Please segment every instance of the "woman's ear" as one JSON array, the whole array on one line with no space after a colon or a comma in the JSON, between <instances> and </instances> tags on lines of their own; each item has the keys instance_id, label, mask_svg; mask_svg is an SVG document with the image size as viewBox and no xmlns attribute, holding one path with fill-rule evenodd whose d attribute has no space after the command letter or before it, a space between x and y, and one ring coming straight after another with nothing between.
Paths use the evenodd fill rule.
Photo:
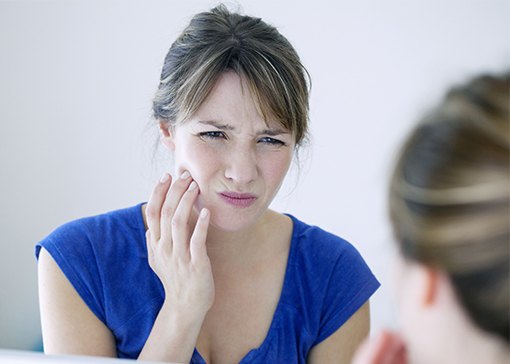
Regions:
<instances>
[{"instance_id":1,"label":"woman's ear","mask_svg":"<svg viewBox=\"0 0 510 364\"><path fill-rule=\"evenodd\" d=\"M423 295L423 303L426 307L432 305L438 301L438 297L442 282L443 277L444 278L438 270L430 267L422 266L424 283L423 288L424 288Z\"/></svg>"},{"instance_id":2,"label":"woman's ear","mask_svg":"<svg viewBox=\"0 0 510 364\"><path fill-rule=\"evenodd\" d=\"M159 122L159 127L161 136L161 140L162 144L170 150L173 151L175 150L175 146L173 138L173 133L171 129L171 127L168 122L162 121Z\"/></svg>"},{"instance_id":3,"label":"woman's ear","mask_svg":"<svg viewBox=\"0 0 510 364\"><path fill-rule=\"evenodd\" d=\"M401 266L399 282L400 289L399 290L404 297L404 301L417 307L428 308L435 305L439 298L441 286L443 283L443 274L439 270L421 263L413 261L402 260L403 265Z\"/></svg>"}]
</instances>

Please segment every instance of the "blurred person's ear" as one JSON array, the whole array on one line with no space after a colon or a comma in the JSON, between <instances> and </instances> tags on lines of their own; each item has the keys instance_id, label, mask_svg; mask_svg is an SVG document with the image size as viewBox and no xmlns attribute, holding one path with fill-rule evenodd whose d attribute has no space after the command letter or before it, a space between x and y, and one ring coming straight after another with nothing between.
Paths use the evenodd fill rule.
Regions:
<instances>
[{"instance_id":1,"label":"blurred person's ear","mask_svg":"<svg viewBox=\"0 0 510 364\"><path fill-rule=\"evenodd\" d=\"M400 286L400 291L403 293L405 302L404 305L412 305L418 308L428 309L431 308L438 303L440 292L448 282L443 282L446 278L439 270L414 261L402 260L403 264L400 273L401 277L398 282Z\"/></svg>"},{"instance_id":2,"label":"blurred person's ear","mask_svg":"<svg viewBox=\"0 0 510 364\"><path fill-rule=\"evenodd\" d=\"M425 306L430 306L437 302L440 285L445 277L440 274L436 269L430 268L425 266L421 266L424 281L423 288L423 299L422 301Z\"/></svg>"}]
</instances>

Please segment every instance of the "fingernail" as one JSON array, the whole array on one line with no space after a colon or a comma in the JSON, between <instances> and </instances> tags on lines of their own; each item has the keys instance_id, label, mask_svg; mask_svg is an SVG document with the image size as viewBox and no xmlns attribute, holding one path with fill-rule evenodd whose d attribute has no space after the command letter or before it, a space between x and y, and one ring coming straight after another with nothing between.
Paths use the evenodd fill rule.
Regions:
<instances>
[{"instance_id":1,"label":"fingernail","mask_svg":"<svg viewBox=\"0 0 510 364\"><path fill-rule=\"evenodd\" d=\"M194 181L192 181L188 188L189 192L190 191L194 190L197 186L197 183Z\"/></svg>"},{"instance_id":2,"label":"fingernail","mask_svg":"<svg viewBox=\"0 0 510 364\"><path fill-rule=\"evenodd\" d=\"M200 213L200 218L202 218L202 219L206 217L207 217L208 213L208 210L205 208L203 208Z\"/></svg>"},{"instance_id":3,"label":"fingernail","mask_svg":"<svg viewBox=\"0 0 510 364\"><path fill-rule=\"evenodd\" d=\"M164 173L162 177L160 178L160 182L163 183L164 183L168 181L170 176L169 175L168 173Z\"/></svg>"},{"instance_id":4,"label":"fingernail","mask_svg":"<svg viewBox=\"0 0 510 364\"><path fill-rule=\"evenodd\" d=\"M188 171L184 171L181 175L180 178L184 180L190 177L190 173Z\"/></svg>"}]
</instances>

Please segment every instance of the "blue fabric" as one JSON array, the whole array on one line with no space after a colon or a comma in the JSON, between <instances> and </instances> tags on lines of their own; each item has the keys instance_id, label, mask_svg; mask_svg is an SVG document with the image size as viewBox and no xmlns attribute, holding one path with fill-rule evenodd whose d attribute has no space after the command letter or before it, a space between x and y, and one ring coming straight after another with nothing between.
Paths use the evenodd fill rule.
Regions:
<instances>
[{"instance_id":1,"label":"blue fabric","mask_svg":"<svg viewBox=\"0 0 510 364\"><path fill-rule=\"evenodd\" d=\"M122 358L137 358L149 334L164 299L164 293L161 283L148 264L145 240L145 230L140 205L74 221L60 227L36 245L36 258L42 246L49 252L84 301L95 315L111 329L116 339L118 356ZM279 302L275 311L267 336L259 348L251 350L240 363L304 363L311 348L331 335L357 311L379 287L378 282L356 249L348 242L315 226L309 226L288 214L293 221L294 227L284 282ZM190 363L205 363L196 349Z\"/></svg>"}]
</instances>

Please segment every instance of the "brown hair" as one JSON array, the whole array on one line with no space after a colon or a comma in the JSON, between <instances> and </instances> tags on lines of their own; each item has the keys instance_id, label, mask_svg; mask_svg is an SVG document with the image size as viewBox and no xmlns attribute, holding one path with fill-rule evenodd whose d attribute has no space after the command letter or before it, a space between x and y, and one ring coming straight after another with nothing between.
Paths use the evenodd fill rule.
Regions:
<instances>
[{"instance_id":1,"label":"brown hair","mask_svg":"<svg viewBox=\"0 0 510 364\"><path fill-rule=\"evenodd\" d=\"M261 114L265 119L274 118L295 135L296 145L300 144L307 135L308 121L309 77L296 52L287 39L278 32L276 28L265 23L261 19L230 12L224 5L220 5L207 12L199 13L193 17L190 23L172 45L165 59L161 75L160 83L153 102L153 113L155 118L172 126L184 121L196 111L208 95L220 75L227 70L232 70L246 79Z\"/></svg>"},{"instance_id":2,"label":"brown hair","mask_svg":"<svg viewBox=\"0 0 510 364\"><path fill-rule=\"evenodd\" d=\"M510 72L502 76L479 76L464 86L452 89L438 108L425 118L412 133L403 148L392 177L390 189L390 213L394 232L402 254L407 258L439 269L448 274L460 303L478 326L509 341L510 283L509 276L510 224Z\"/></svg>"}]
</instances>

